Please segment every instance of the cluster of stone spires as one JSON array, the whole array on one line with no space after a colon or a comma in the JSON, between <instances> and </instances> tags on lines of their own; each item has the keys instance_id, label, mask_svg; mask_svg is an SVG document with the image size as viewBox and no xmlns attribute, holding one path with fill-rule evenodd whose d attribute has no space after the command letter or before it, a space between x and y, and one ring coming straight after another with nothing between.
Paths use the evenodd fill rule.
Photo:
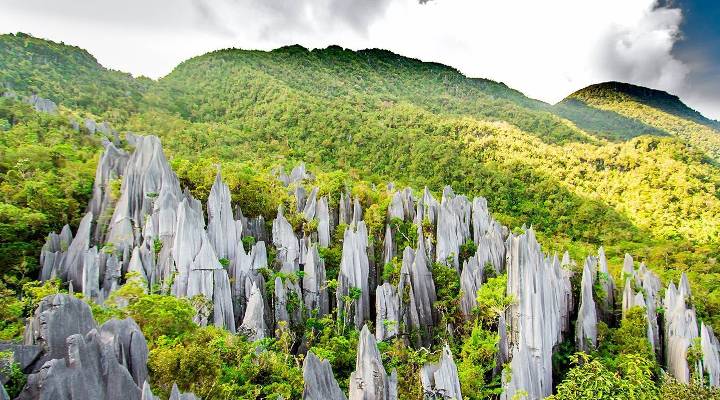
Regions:
<instances>
[{"instance_id":1,"label":"cluster of stone spires","mask_svg":"<svg viewBox=\"0 0 720 400\"><path fill-rule=\"evenodd\" d=\"M41 254L41 279L60 278L99 303L122 284L125 274L132 271L177 297L205 296L212 304L212 313L198 313L197 323L209 323L259 339L272 335L273 327L301 323L306 316L300 307L288 307L289 298L301 299L306 308L322 316L337 308L348 323L362 330L357 369L351 380L350 399L389 399L396 395L396 380L383 369L374 342L417 331L414 346L429 345L439 320L435 310L436 290L431 270L432 261L446 264L459 272L462 290L461 311L468 320L477 304L475 294L484 281L486 270L507 274L507 292L515 301L499 319L498 373L508 361L512 372L505 372L503 398L508 399L521 390L531 399L547 397L552 391L552 350L571 335L571 317L577 313L574 336L578 349L587 351L597 346L597 321L613 322L615 285L609 273L603 249L584 261L579 300L573 298L568 266L572 263L567 252L561 260L543 254L531 228L517 235L492 219L484 198L470 200L446 187L439 202L427 189L417 200L409 189L394 192L387 214L388 221L398 219L418 225L416 248L395 249L397 231L388 222L383 243L383 262L402 257L399 283L382 282L365 222L359 199L340 192L338 207L330 207L327 196L318 197L318 187L307 193L301 184L313 178L302 165L278 177L296 198L296 213L318 222L315 232L298 236L280 208L269 233L262 218L247 219L237 207L233 212L229 189L218 172L206 204L207 224L201 203L181 187L156 137L127 135L127 141L135 150L130 154L106 140L105 151L98 165L89 209L74 237L67 226L58 234L50 234ZM703 324L698 328L693 309L688 307L689 289L686 277L678 290L671 284L662 303L666 310L662 344L657 313L659 281L646 267L635 273L631 258L624 271L643 292L636 294L626 281L622 307L644 306L648 314L648 336L656 351L664 356L669 372L682 381L690 380L686 353L694 338L701 337L703 355L702 366L716 386L719 379L718 343L711 329ZM421 378L426 391L446 398L461 397L452 355L446 349L439 365L428 365ZM325 284L325 265L317 250L330 244L331 233L341 224L346 225L337 289L333 300ZM305 367L316 389L337 393L329 366L308 356ZM300 280L275 278L273 293L267 293L261 269L268 267L281 271L283 276L302 275ZM461 246L471 239L478 251L460 265ZM266 244L276 248L275 266L269 266ZM382 378L379 386L358 383L372 376ZM248 235L256 242L247 252L241 239ZM434 239L425 235L422 227L428 223L435 234ZM606 294L597 299L594 288L598 282ZM374 319L375 336L363 325Z\"/></svg>"},{"instance_id":2,"label":"cluster of stone spires","mask_svg":"<svg viewBox=\"0 0 720 400\"><path fill-rule=\"evenodd\" d=\"M13 351L14 359L28 376L26 385L18 396L18 400L77 400L96 399L119 400L158 400L153 394L148 383L148 348L145 338L137 324L130 318L122 320L112 319L99 326L95 322L88 304L72 295L56 294L42 299L33 316L27 321L23 344L2 343L2 351ZM176 385L172 389L170 400L198 400L192 393L180 393ZM9 397L3 388L3 400Z\"/></svg>"}]
</instances>

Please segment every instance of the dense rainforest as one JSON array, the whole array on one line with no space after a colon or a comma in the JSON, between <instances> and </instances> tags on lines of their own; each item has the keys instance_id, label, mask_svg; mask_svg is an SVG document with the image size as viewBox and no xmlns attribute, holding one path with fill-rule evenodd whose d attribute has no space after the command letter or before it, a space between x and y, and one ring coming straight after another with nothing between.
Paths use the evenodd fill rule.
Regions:
<instances>
[{"instance_id":1,"label":"dense rainforest","mask_svg":"<svg viewBox=\"0 0 720 400\"><path fill-rule=\"evenodd\" d=\"M82 49L21 34L0 36L0 296L0 340L22 341L26 323L47 295L69 292L87 302L97 325L114 318L134 318L147 341L149 385L165 399L176 385L203 398L303 398L303 365L312 353L329 362L340 389L352 397L358 350L368 342L362 327L347 320L360 307L343 309L339 304L359 304L367 294L351 290L342 296L344 256L356 239L357 220L338 217L348 198L356 200L363 216L367 257L375 270L373 284L395 287L403 282L404 248L419 249L424 238L431 245L428 254L442 253L441 221L391 213L401 192L406 204L458 204L445 188L471 199L485 197L493 221L507 229L502 238L536 238L545 256L569 254L562 263L576 307L569 307L568 326L552 348L551 377L553 398L720 398L712 379L695 361L703 358L700 344L690 343L684 356L689 382L674 380L668 358L647 332L658 327L641 308L619 301L625 291L658 298L657 319L665 321L666 286L688 280L688 301L703 327L720 330L720 124L702 116L668 93L616 82L602 83L577 91L555 106L533 100L499 82L466 77L452 67L411 59L382 50L351 51L335 46L312 51L296 45L269 51L221 50L187 60L158 81L106 69ZM101 254L124 257L112 239L114 205L128 194L127 173L98 174L114 148L131 160L142 141L136 135L156 135L167 163L177 178L177 196L198 201L201 225L210 231L211 207L219 190L218 170L244 231L236 238L249 253L259 241L267 242L267 265L259 269L266 302L284 288L289 321L276 313L269 319L277 323L263 339L207 325L218 308L196 297L171 292L173 274L155 281L129 270L127 254L120 278L101 299L58 275L43 279L42 253L49 233L68 228L77 235L99 189L111 214L93 215L94 239ZM457 245L455 268L442 257L430 257L427 267L433 283L433 325L424 337L398 321L398 334L376 339L380 359L388 371L396 370L397 399L422 399L425 383L419 382L425 364L443 361L447 345L465 399L500 398L512 374L508 358L498 363L505 320L523 300L523 291L514 293L509 263L483 275L475 293L467 294L460 270L480 249L481 238L469 233ZM288 271L276 227L279 207L297 243L319 234L318 219L307 215L302 207L308 198L326 199L332 235L316 252L324 267L323 289L332 293L328 311L313 314L290 287L304 281L304 271ZM576 342L577 320L587 317L588 295L599 311L594 343L589 348ZM6 388L12 397L20 394L28 377L12 360L12 353L2 353ZM213 243L218 261L231 278L235 260ZM27 100L32 94L54 102L58 109L44 113ZM170 245L155 238L151 249L158 264ZM303 162L308 172L288 185L290 170ZM657 277L660 285L645 286L644 267ZM585 266L595 275L585 290ZM374 318L368 318L372 333L382 331ZM160 190L147 190L144 197L160 199ZM462 305L469 295L474 305L465 314ZM69 252L70 243L63 242L56 251ZM145 232L144 220L135 225Z\"/></svg>"}]
</instances>

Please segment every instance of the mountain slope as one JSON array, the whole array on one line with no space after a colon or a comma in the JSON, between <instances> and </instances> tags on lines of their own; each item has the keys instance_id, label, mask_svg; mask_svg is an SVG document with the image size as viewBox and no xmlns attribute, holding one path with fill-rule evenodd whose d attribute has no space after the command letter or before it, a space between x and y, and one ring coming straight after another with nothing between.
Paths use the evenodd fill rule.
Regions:
<instances>
[{"instance_id":1,"label":"mountain slope","mask_svg":"<svg viewBox=\"0 0 720 400\"><path fill-rule=\"evenodd\" d=\"M711 120L703 116L698 112L688 107L676 96L660 91L619 82L609 82L589 86L574 93L555 106L556 113L573 121L581 128L617 139L626 139L640 134L673 135L681 138L693 146L703 151L717 162L720 158L720 122Z\"/></svg>"},{"instance_id":2,"label":"mountain slope","mask_svg":"<svg viewBox=\"0 0 720 400\"><path fill-rule=\"evenodd\" d=\"M367 50L356 52L333 46L326 49L310 51L299 46L290 46L267 52L230 49L210 53L184 62L168 76L161 80L150 96L173 102L167 108L193 121L215 121L238 117L246 111L254 97L253 84L268 81L277 86L277 90L301 93L315 101L329 101L339 105L348 105L361 111L377 110L398 103L407 103L437 114L457 116L467 116L480 119L509 122L547 142L587 141L591 139L584 133L551 113L549 105L528 98L500 84L488 80L469 79L450 67L407 58L382 50ZM199 101L213 99L201 108L194 108ZM193 81L203 82L202 88L185 84ZM228 89L220 85L231 85Z\"/></svg>"},{"instance_id":3,"label":"mountain slope","mask_svg":"<svg viewBox=\"0 0 720 400\"><path fill-rule=\"evenodd\" d=\"M49 41L20 33L0 35L0 89L10 90L26 96L36 94L68 107L83 109L99 115L111 109L123 115L136 111L143 93L152 82L148 79L135 79L130 74L109 70L100 65L95 58L86 51L77 47Z\"/></svg>"}]
</instances>

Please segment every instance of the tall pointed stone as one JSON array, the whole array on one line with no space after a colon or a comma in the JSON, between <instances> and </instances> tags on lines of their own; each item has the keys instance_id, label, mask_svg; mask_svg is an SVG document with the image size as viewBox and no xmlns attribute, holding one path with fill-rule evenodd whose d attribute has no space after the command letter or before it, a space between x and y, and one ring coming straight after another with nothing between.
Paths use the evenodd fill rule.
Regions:
<instances>
[{"instance_id":1,"label":"tall pointed stone","mask_svg":"<svg viewBox=\"0 0 720 400\"><path fill-rule=\"evenodd\" d=\"M435 399L462 400L461 390L457 368L454 362L452 355L448 346L444 346L440 360L436 363L429 363L424 365L420 372L421 381L425 396Z\"/></svg>"},{"instance_id":2,"label":"tall pointed stone","mask_svg":"<svg viewBox=\"0 0 720 400\"><path fill-rule=\"evenodd\" d=\"M333 374L331 366L328 360L320 360L312 351L308 351L305 357L303 365L303 379L304 383L303 400L346 400L347 398L340 388Z\"/></svg>"},{"instance_id":3,"label":"tall pointed stone","mask_svg":"<svg viewBox=\"0 0 720 400\"><path fill-rule=\"evenodd\" d=\"M363 326L360 335L356 358L356 367L355 371L351 373L349 388L349 400L388 400L397 399L396 384L396 380L393 388L393 378L386 373L375 339L366 326Z\"/></svg>"},{"instance_id":4,"label":"tall pointed stone","mask_svg":"<svg viewBox=\"0 0 720 400\"><path fill-rule=\"evenodd\" d=\"M596 305L593 296L593 274L590 268L590 265L587 261L584 266L581 283L580 306L578 312L578 316L576 324L576 343L578 350L588 352L597 347L597 322Z\"/></svg>"}]
</instances>

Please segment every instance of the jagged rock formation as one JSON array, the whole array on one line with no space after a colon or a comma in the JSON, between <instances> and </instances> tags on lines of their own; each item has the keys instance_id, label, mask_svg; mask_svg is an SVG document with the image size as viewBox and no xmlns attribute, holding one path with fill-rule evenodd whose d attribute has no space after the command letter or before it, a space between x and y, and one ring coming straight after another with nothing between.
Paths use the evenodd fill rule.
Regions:
<instances>
[{"instance_id":1,"label":"jagged rock formation","mask_svg":"<svg viewBox=\"0 0 720 400\"><path fill-rule=\"evenodd\" d=\"M395 336L399 333L400 315L400 299L397 291L390 283L386 282L377 288L376 293L376 316L375 333L377 340L384 340Z\"/></svg>"},{"instance_id":2,"label":"jagged rock formation","mask_svg":"<svg viewBox=\"0 0 720 400\"><path fill-rule=\"evenodd\" d=\"M245 332L252 341L259 340L267 337L267 328L265 320L265 306L262 294L257 285L253 282L243 321L241 325L241 331Z\"/></svg>"},{"instance_id":3,"label":"jagged rock formation","mask_svg":"<svg viewBox=\"0 0 720 400\"><path fill-rule=\"evenodd\" d=\"M29 319L26 329L24 353L37 346L40 354L33 357L35 367L31 368L27 384L17 399L60 399L140 399L143 395L140 388L146 383L148 350L145 339L137 325L132 319L119 320L111 319L98 329L87 304L71 295L58 294L46 297L40 303L33 318Z\"/></svg>"},{"instance_id":4,"label":"jagged rock formation","mask_svg":"<svg viewBox=\"0 0 720 400\"><path fill-rule=\"evenodd\" d=\"M360 335L356 358L356 367L355 371L351 373L349 388L349 400L397 400L397 375L394 369L389 376L385 371L375 339L366 326L363 326Z\"/></svg>"},{"instance_id":5,"label":"jagged rock formation","mask_svg":"<svg viewBox=\"0 0 720 400\"><path fill-rule=\"evenodd\" d=\"M234 218L231 205L231 197L229 188L222 180L220 171L218 171L209 195L207 205L208 222L207 227L208 237L218 257L230 260L235 259L235 251L238 243L242 237L242 226L241 221L235 221Z\"/></svg>"},{"instance_id":6,"label":"jagged rock formation","mask_svg":"<svg viewBox=\"0 0 720 400\"><path fill-rule=\"evenodd\" d=\"M638 271L634 270L631 256L626 254L623 275L626 277L622 300L622 316L624 317L629 309L636 306L645 308L648 325L648 340L659 358L661 357L660 329L658 321L657 308L662 305L659 302L659 292L661 288L661 284L659 278L642 263ZM637 293L635 291L635 286L639 289Z\"/></svg>"},{"instance_id":7,"label":"jagged rock formation","mask_svg":"<svg viewBox=\"0 0 720 400\"><path fill-rule=\"evenodd\" d=\"M284 266L289 263L295 270L299 266L300 256L300 245L298 240L291 225L284 216L280 206L278 209L277 217L273 222L272 231L273 243L278 251L277 259L281 266Z\"/></svg>"},{"instance_id":8,"label":"jagged rock formation","mask_svg":"<svg viewBox=\"0 0 720 400\"><path fill-rule=\"evenodd\" d=\"M59 234L51 233L41 251L41 279L61 278L87 297L100 302L128 279L127 272L137 273L149 283L182 298L201 294L212 303L212 313L199 313L196 321L239 330L253 340L265 338L284 321L293 326L307 317L329 315L334 308L358 329L374 317L376 338L382 340L417 331L422 333L415 346L432 344L432 329L438 328L435 312L436 292L430 261L446 262L458 272L462 293L460 311L471 319L477 291L489 275L508 272L507 292L515 301L498 322L497 375L508 361L512 365L504 379L504 400L524 390L532 400L552 393L552 350L570 336L571 316L576 311L567 268L574 264L566 252L562 260L543 254L531 228L521 235L513 235L491 217L484 198L467 199L445 188L441 203L434 199L427 188L417 200L409 189L394 192L388 209L382 254L386 263L398 254L391 218L416 224L418 240L414 248L404 248L399 281L383 282L374 266L374 252L359 199L341 192L338 208L330 207L327 196L320 197L318 187L307 193L301 184L311 177L302 165L283 179L297 200L297 211L308 221L317 220L317 232L296 232L280 208L269 233L262 216L246 218L238 206L233 211L229 189L218 172L207 201L207 226L201 203L182 188L167 162L157 138L128 135L128 143L136 147L131 155L108 142L98 166L91 202L75 236L66 225ZM88 365L107 362L114 377L87 378L93 390L106 390L105 381L123 386L128 375L133 386L128 392L150 399L142 335L132 321L111 321L98 329L89 314L70 324L71 328L51 329L63 309L77 307L71 297L58 297L43 305L29 325L25 347L12 347L29 372L37 372L46 360L71 358L65 339L72 336L73 349L91 353L81 363L57 361L33 382L65 390L64 382L86 376ZM636 271L632 257L626 254L624 265L623 314L633 305L646 308L649 339L672 375L686 382L692 369L703 368L713 385L720 384L720 347L712 329L698 322L688 302L690 289L686 275L665 291L665 326L658 326L660 279L642 264ZM596 257L588 257L584 264L575 336L579 348L586 351L597 345L597 320L614 324L615 284L609 272L603 248ZM382 368L374 337L364 327L349 398L380 399L396 398L395 378ZM437 365L425 367L422 383L435 396L460 396L449 351ZM335 301L330 302L322 247L332 246L331 230L338 224L346 224ZM339 399L331 371L309 353L305 370L312 370L313 382L306 382L306 399L329 391ZM687 366L687 350L699 338L704 359L697 365ZM460 250L470 239L477 247L475 253L461 263ZM280 273L273 277L274 289L265 293L264 267ZM275 264L269 266L267 243L277 249ZM255 238L256 244L242 243L243 235ZM310 314L302 314L296 298ZM303 353L305 344L295 343ZM594 293L601 286L604 296Z\"/></svg>"},{"instance_id":9,"label":"jagged rock formation","mask_svg":"<svg viewBox=\"0 0 720 400\"><path fill-rule=\"evenodd\" d=\"M597 274L603 293L603 297L599 301L599 306L598 308L599 314L598 318L610 324L612 317L612 312L615 306L615 294L616 286L613 278L609 271L605 254L604 248L601 246L598 251L598 274Z\"/></svg>"},{"instance_id":10,"label":"jagged rock formation","mask_svg":"<svg viewBox=\"0 0 720 400\"><path fill-rule=\"evenodd\" d=\"M199 398L192 393L181 393L178 388L177 384L173 384L173 387L172 387L170 396L168 400L200 400Z\"/></svg>"},{"instance_id":11,"label":"jagged rock formation","mask_svg":"<svg viewBox=\"0 0 720 400\"><path fill-rule=\"evenodd\" d=\"M501 399L510 399L519 391L525 391L530 399L544 398L552 393L552 355L553 347L560 342L565 334L561 316L570 312L561 308L569 305L561 299L567 299L571 290L568 281L557 278L563 276L558 258L545 258L531 228L523 234L518 236L513 235L508 238L507 245L508 258L506 268L508 274L507 291L515 300L507 312L509 346L512 350L511 375L504 377L504 389Z\"/></svg>"},{"instance_id":12,"label":"jagged rock formation","mask_svg":"<svg viewBox=\"0 0 720 400\"><path fill-rule=\"evenodd\" d=\"M477 252L474 256L464 262L460 278L462 297L460 307L462 313L465 318L470 318L472 311L477 305L477 292L483 282L484 270L480 265Z\"/></svg>"},{"instance_id":13,"label":"jagged rock formation","mask_svg":"<svg viewBox=\"0 0 720 400\"><path fill-rule=\"evenodd\" d=\"M319 318L329 313L329 299L326 284L326 277L324 261L319 255L317 245L313 244L308 250L305 259L302 290L304 303L307 310L315 310Z\"/></svg>"},{"instance_id":14,"label":"jagged rock formation","mask_svg":"<svg viewBox=\"0 0 720 400\"><path fill-rule=\"evenodd\" d=\"M87 304L73 296L59 294L46 297L40 301L33 317L29 318L25 328L24 345L38 345L42 347L44 354L39 365L48 360L63 358L66 352L66 338L74 334L85 335L96 327L90 308Z\"/></svg>"},{"instance_id":15,"label":"jagged rock formation","mask_svg":"<svg viewBox=\"0 0 720 400\"><path fill-rule=\"evenodd\" d=\"M148 348L146 340L139 327L132 318L127 318L123 320L113 319L108 321L100 327L100 338L103 343L111 346L115 352L116 358L130 373L136 385L140 387L147 380L148 374L147 364L148 356Z\"/></svg>"},{"instance_id":16,"label":"jagged rock formation","mask_svg":"<svg viewBox=\"0 0 720 400\"><path fill-rule=\"evenodd\" d=\"M365 320L370 317L370 295L368 278L369 274L369 263L367 255L368 237L367 229L364 222L361 221L348 227L344 234L343 248L336 296L338 309L347 311L345 317L347 321L352 321L359 330L363 325ZM352 299L353 290L360 290L359 295L356 299Z\"/></svg>"},{"instance_id":17,"label":"jagged rock formation","mask_svg":"<svg viewBox=\"0 0 720 400\"><path fill-rule=\"evenodd\" d=\"M320 360L312 351L308 351L305 357L303 365L303 377L304 383L303 400L346 400L347 398L340 388L334 377L331 366L328 360Z\"/></svg>"},{"instance_id":18,"label":"jagged rock formation","mask_svg":"<svg viewBox=\"0 0 720 400\"><path fill-rule=\"evenodd\" d=\"M418 238L416 251L408 247L404 250L398 292L402 300L407 292L408 301L400 303L400 314L402 319L409 328L420 330L422 334L423 343L428 343L431 329L435 324L436 316L433 306L436 300L436 292L432 274L428 266L429 263L424 245L424 241L421 228L418 228Z\"/></svg>"},{"instance_id":19,"label":"jagged rock formation","mask_svg":"<svg viewBox=\"0 0 720 400\"><path fill-rule=\"evenodd\" d=\"M704 371L708 376L710 386L715 387L720 386L720 344L714 334L712 328L701 322L700 334L701 332L701 348L703 356L702 360Z\"/></svg>"},{"instance_id":20,"label":"jagged rock formation","mask_svg":"<svg viewBox=\"0 0 720 400\"><path fill-rule=\"evenodd\" d=\"M39 280L44 281L55 278L62 270L67 251L73 239L72 233L70 227L66 224L62 229L60 235L52 231L47 237L46 242L41 249L40 260L41 271Z\"/></svg>"},{"instance_id":21,"label":"jagged rock formation","mask_svg":"<svg viewBox=\"0 0 720 400\"><path fill-rule=\"evenodd\" d=\"M576 334L575 339L578 350L588 352L597 347L597 323L596 304L593 298L593 274L590 261L586 260L584 267L582 276L579 308L576 326Z\"/></svg>"},{"instance_id":22,"label":"jagged rock formation","mask_svg":"<svg viewBox=\"0 0 720 400\"><path fill-rule=\"evenodd\" d=\"M696 315L694 309L688 307L687 302L689 298L689 286L682 283L682 279L677 289L672 281L666 290L664 302L665 312L665 323L664 328L665 336L665 358L667 366L667 372L676 378L679 382L688 383L691 375L691 368L697 371L702 370L702 365L688 365L687 354L695 339L700 337Z\"/></svg>"},{"instance_id":23,"label":"jagged rock formation","mask_svg":"<svg viewBox=\"0 0 720 400\"><path fill-rule=\"evenodd\" d=\"M330 229L331 231L330 213L327 196L324 196L319 199L317 203L315 217L318 221L317 231L318 237L318 244L322 247L328 247L330 244Z\"/></svg>"},{"instance_id":24,"label":"jagged rock formation","mask_svg":"<svg viewBox=\"0 0 720 400\"><path fill-rule=\"evenodd\" d=\"M449 347L445 345L440 360L436 363L428 363L423 366L420 375L424 393L427 398L438 399L445 399L462 400L460 384L457 369L452 357Z\"/></svg>"},{"instance_id":25,"label":"jagged rock formation","mask_svg":"<svg viewBox=\"0 0 720 400\"><path fill-rule=\"evenodd\" d=\"M459 258L460 246L466 242L470 237L470 227L471 205L465 196L456 196L449 187L446 187L443 193L443 197L439 209L436 241L437 239L436 258L437 262L448 263L453 266L459 271Z\"/></svg>"},{"instance_id":26,"label":"jagged rock formation","mask_svg":"<svg viewBox=\"0 0 720 400\"><path fill-rule=\"evenodd\" d=\"M58 114L58 109L57 105L53 101L48 99L42 98L36 95L31 95L25 99L25 102L31 105L36 111L49 114Z\"/></svg>"},{"instance_id":27,"label":"jagged rock formation","mask_svg":"<svg viewBox=\"0 0 720 400\"><path fill-rule=\"evenodd\" d=\"M175 239L173 245L173 255L177 272L177 276L173 282L172 293L179 297L192 297L196 295L202 295L211 301L213 305L213 320L216 325L234 331L235 325L229 279L227 273L219 262L203 226L203 218L186 199L183 199L178 208ZM208 321L197 320L201 325Z\"/></svg>"}]
</instances>

